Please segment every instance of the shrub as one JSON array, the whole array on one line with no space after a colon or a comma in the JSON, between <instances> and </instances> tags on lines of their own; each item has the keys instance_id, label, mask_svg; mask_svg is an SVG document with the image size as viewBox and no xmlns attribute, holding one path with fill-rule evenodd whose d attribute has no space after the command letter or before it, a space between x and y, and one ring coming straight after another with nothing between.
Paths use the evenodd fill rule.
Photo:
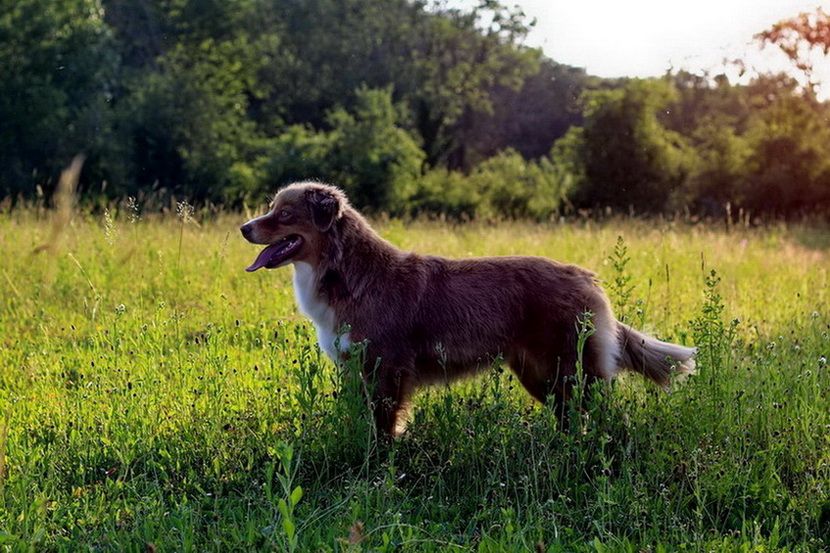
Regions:
<instances>
[{"instance_id":1,"label":"shrub","mask_svg":"<svg viewBox=\"0 0 830 553\"><path fill-rule=\"evenodd\" d=\"M488 159L477 166L470 176L474 186L485 199L484 214L495 217L544 219L556 212L561 202L561 189L562 179L555 166L546 160L538 162L524 160L515 150L509 149Z\"/></svg>"},{"instance_id":2,"label":"shrub","mask_svg":"<svg viewBox=\"0 0 830 553\"><path fill-rule=\"evenodd\" d=\"M307 179L330 180L332 171L328 159L333 146L330 134L316 132L311 128L300 125L294 125L285 129L283 133L268 142L267 153L260 161L264 177L259 190L262 194L272 194L276 188L294 181Z\"/></svg>"},{"instance_id":3,"label":"shrub","mask_svg":"<svg viewBox=\"0 0 830 553\"><path fill-rule=\"evenodd\" d=\"M544 158L538 161L527 161L516 150L508 149L482 162L468 175L442 169L433 169L420 179L416 193L410 199L411 213L443 214L455 219L466 219L478 217L518 219L522 218L543 219L548 218L559 210L571 178L564 167Z\"/></svg>"},{"instance_id":4,"label":"shrub","mask_svg":"<svg viewBox=\"0 0 830 553\"><path fill-rule=\"evenodd\" d=\"M443 168L436 168L427 172L417 183L417 190L409 199L409 215L444 215L455 220L467 220L476 218L482 199L480 194L473 184L472 180L460 172L447 170Z\"/></svg>"},{"instance_id":5,"label":"shrub","mask_svg":"<svg viewBox=\"0 0 830 553\"><path fill-rule=\"evenodd\" d=\"M360 87L356 93L356 106L353 114L340 107L329 114L328 120L331 127L331 149L327 157L335 182L343 186L356 206L383 211L400 212L404 209L409 198L417 191L417 179L421 176L425 155L412 135L398 126L398 115L392 101L391 89L374 90Z\"/></svg>"},{"instance_id":6,"label":"shrub","mask_svg":"<svg viewBox=\"0 0 830 553\"><path fill-rule=\"evenodd\" d=\"M276 187L296 180L313 178L333 183L344 188L355 205L363 209L400 213L407 207L409 199L417 193L417 186L425 156L415 140L407 131L398 126L398 117L389 89L376 90L361 88L356 91L356 107L353 113L340 108L331 111L327 117L331 130L319 132L304 126L291 126L269 144L267 155L260 160L265 177L258 192L269 193Z\"/></svg>"}]
</instances>

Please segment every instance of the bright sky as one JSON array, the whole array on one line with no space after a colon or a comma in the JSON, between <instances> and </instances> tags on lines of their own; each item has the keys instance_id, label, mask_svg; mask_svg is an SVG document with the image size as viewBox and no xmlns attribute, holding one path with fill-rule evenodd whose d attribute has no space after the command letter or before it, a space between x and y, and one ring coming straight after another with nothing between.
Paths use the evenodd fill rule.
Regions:
<instances>
[{"instance_id":1,"label":"bright sky","mask_svg":"<svg viewBox=\"0 0 830 553\"><path fill-rule=\"evenodd\" d=\"M783 68L782 62L770 53L763 56L747 55L753 35L778 21L821 6L826 10L830 9L830 0L505 0L506 5L518 4L530 18L536 17L537 23L528 38L528 44L541 47L548 56L559 62L586 68L589 73L605 77L662 75L670 67L687 69L694 72L717 67L724 57L748 56L755 65ZM823 81L830 82L830 67L826 67ZM825 85L825 97L830 92Z\"/></svg>"}]
</instances>

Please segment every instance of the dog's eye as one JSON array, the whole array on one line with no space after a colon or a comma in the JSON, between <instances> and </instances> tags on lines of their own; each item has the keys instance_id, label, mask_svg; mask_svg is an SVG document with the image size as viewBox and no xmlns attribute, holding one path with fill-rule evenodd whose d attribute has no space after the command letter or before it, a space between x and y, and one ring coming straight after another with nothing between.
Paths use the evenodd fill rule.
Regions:
<instances>
[{"instance_id":1,"label":"dog's eye","mask_svg":"<svg viewBox=\"0 0 830 553\"><path fill-rule=\"evenodd\" d=\"M282 209L277 213L278 218L282 221L287 221L291 219L291 214L288 210L284 209Z\"/></svg>"}]
</instances>

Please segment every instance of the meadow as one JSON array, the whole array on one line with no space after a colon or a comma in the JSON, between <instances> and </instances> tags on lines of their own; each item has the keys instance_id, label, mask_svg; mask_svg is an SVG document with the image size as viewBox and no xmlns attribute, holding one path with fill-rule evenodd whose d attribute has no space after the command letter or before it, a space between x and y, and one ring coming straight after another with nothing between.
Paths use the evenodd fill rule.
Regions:
<instances>
[{"instance_id":1,"label":"meadow","mask_svg":"<svg viewBox=\"0 0 830 553\"><path fill-rule=\"evenodd\" d=\"M560 431L550 410L532 402L499 362L484 377L419 393L407 435L391 444L377 441L367 416L365 390L352 365L337 368L320 354L312 328L294 309L290 268L246 274L243 269L259 251L237 234L244 214L139 216L127 209L66 217L31 208L0 215L0 550L230 551L235 550L318 551L826 551L830 549L830 238L827 228L775 225L759 228L716 228L682 222L614 220L606 222L464 224L379 221L380 234L402 248L453 256L532 254L580 264L599 273L620 317L663 338L699 346L698 374L664 393L635 375L580 391L586 408L573 413L567 431Z\"/></svg>"}]
</instances>

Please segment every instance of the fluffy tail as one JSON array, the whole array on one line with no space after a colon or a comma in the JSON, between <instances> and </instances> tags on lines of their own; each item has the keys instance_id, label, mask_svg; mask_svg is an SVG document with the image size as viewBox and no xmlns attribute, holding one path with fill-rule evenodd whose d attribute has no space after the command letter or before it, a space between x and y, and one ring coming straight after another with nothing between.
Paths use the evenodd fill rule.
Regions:
<instances>
[{"instance_id":1,"label":"fluffy tail","mask_svg":"<svg viewBox=\"0 0 830 553\"><path fill-rule=\"evenodd\" d=\"M661 341L640 332L627 325L617 322L617 335L620 347L620 357L619 362L620 368L633 370L642 374L663 387L668 387L673 372L683 375L693 374L695 369L695 363L694 359L697 349Z\"/></svg>"}]
</instances>

